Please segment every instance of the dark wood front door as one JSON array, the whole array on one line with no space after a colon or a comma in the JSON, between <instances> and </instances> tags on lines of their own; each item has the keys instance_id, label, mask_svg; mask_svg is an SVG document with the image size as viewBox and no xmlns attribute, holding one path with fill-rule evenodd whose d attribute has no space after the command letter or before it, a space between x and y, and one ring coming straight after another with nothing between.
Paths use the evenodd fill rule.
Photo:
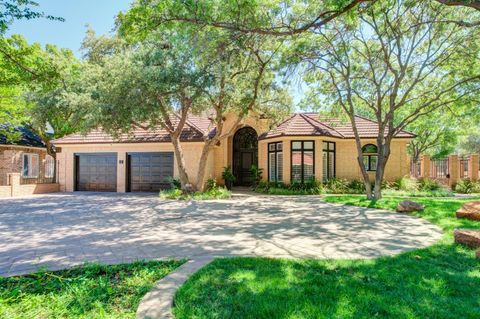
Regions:
<instances>
[{"instance_id":1,"label":"dark wood front door","mask_svg":"<svg viewBox=\"0 0 480 319\"><path fill-rule=\"evenodd\" d=\"M128 153L128 191L135 192L157 192L162 189L166 189L170 187L170 180L173 176L174 164L174 156L173 152L160 152L146 153Z\"/></svg>"},{"instance_id":2,"label":"dark wood front door","mask_svg":"<svg viewBox=\"0 0 480 319\"><path fill-rule=\"evenodd\" d=\"M81 191L115 192L117 189L117 155L110 153L93 153L89 154L75 154L76 180L76 190Z\"/></svg>"},{"instance_id":3,"label":"dark wood front door","mask_svg":"<svg viewBox=\"0 0 480 319\"><path fill-rule=\"evenodd\" d=\"M233 172L236 178L234 185L243 186L248 186L252 185L253 181L251 170L252 165L258 165L258 137L256 131L250 127L245 127L238 130L235 134L233 140Z\"/></svg>"}]
</instances>

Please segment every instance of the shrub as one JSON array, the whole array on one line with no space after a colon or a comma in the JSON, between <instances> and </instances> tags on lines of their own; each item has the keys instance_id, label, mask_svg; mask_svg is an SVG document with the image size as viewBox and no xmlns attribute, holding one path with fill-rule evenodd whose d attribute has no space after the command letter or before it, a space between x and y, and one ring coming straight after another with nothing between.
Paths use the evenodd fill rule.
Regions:
<instances>
[{"instance_id":1,"label":"shrub","mask_svg":"<svg viewBox=\"0 0 480 319\"><path fill-rule=\"evenodd\" d=\"M232 168L229 166L226 167L225 166L222 175L223 178L225 182L225 186L230 190L232 188L233 184L236 180L236 178L232 171Z\"/></svg>"},{"instance_id":2,"label":"shrub","mask_svg":"<svg viewBox=\"0 0 480 319\"><path fill-rule=\"evenodd\" d=\"M444 187L436 180L431 179L427 178L421 178L418 180L419 186L419 190L424 191L436 191L444 189Z\"/></svg>"},{"instance_id":3,"label":"shrub","mask_svg":"<svg viewBox=\"0 0 480 319\"><path fill-rule=\"evenodd\" d=\"M205 191L203 192L187 193L178 188L173 188L168 190L164 190L160 191L159 195L162 199L185 200L189 200L193 199L197 200L218 199L226 199L231 197L231 192L222 186L218 186L216 180L212 178L207 180Z\"/></svg>"},{"instance_id":4,"label":"shrub","mask_svg":"<svg viewBox=\"0 0 480 319\"><path fill-rule=\"evenodd\" d=\"M480 191L480 181L473 181L469 179L464 179L462 180L461 180L456 184L454 188L456 192L461 193L467 194L474 193L479 193Z\"/></svg>"},{"instance_id":5,"label":"shrub","mask_svg":"<svg viewBox=\"0 0 480 319\"><path fill-rule=\"evenodd\" d=\"M168 180L169 183L172 189L181 189L181 184L180 180L172 177L171 176Z\"/></svg>"},{"instance_id":6,"label":"shrub","mask_svg":"<svg viewBox=\"0 0 480 319\"><path fill-rule=\"evenodd\" d=\"M344 194L349 192L349 181L345 179L336 178L332 178L327 181L324 185L325 188L328 193L340 194Z\"/></svg>"},{"instance_id":7,"label":"shrub","mask_svg":"<svg viewBox=\"0 0 480 319\"><path fill-rule=\"evenodd\" d=\"M356 194L364 194L366 191L365 185L363 181L357 180L352 180L348 185L349 193Z\"/></svg>"},{"instance_id":8,"label":"shrub","mask_svg":"<svg viewBox=\"0 0 480 319\"><path fill-rule=\"evenodd\" d=\"M419 190L419 184L417 180L417 179L408 176L404 176L396 181L396 185L398 190L410 192L414 192Z\"/></svg>"},{"instance_id":9,"label":"shrub","mask_svg":"<svg viewBox=\"0 0 480 319\"><path fill-rule=\"evenodd\" d=\"M251 186L255 189L262 179L263 169L255 165L252 165L250 169L250 171L252 175L253 181L253 185Z\"/></svg>"}]
</instances>

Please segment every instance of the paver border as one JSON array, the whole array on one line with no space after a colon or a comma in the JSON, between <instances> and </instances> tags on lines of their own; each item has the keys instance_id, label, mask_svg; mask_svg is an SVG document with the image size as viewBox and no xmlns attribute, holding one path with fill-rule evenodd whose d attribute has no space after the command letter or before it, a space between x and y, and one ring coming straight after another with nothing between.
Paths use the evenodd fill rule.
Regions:
<instances>
[{"instance_id":1,"label":"paver border","mask_svg":"<svg viewBox=\"0 0 480 319\"><path fill-rule=\"evenodd\" d=\"M154 288L147 293L142 299L137 309L136 316L137 319L169 319L174 318L172 311L173 302L176 291L180 288L190 276L211 262L215 258L212 256L204 256L189 260L177 269L160 280L156 283Z\"/></svg>"}]
</instances>

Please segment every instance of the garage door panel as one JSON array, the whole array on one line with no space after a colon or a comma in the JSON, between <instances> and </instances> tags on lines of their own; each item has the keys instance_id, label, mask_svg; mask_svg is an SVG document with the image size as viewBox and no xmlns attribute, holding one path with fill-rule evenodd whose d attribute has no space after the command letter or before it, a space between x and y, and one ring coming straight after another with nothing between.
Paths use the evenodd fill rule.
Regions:
<instances>
[{"instance_id":1,"label":"garage door panel","mask_svg":"<svg viewBox=\"0 0 480 319\"><path fill-rule=\"evenodd\" d=\"M90 153L88 154L76 154L76 168L77 184L76 189L79 191L116 191L117 181L117 166L116 168L117 158L116 154L110 153Z\"/></svg>"},{"instance_id":2,"label":"garage door panel","mask_svg":"<svg viewBox=\"0 0 480 319\"><path fill-rule=\"evenodd\" d=\"M161 153L134 153L128 154L129 160L129 190L133 192L156 192L162 189L170 188L170 179L173 175L173 153L169 152L163 152Z\"/></svg>"}]
</instances>

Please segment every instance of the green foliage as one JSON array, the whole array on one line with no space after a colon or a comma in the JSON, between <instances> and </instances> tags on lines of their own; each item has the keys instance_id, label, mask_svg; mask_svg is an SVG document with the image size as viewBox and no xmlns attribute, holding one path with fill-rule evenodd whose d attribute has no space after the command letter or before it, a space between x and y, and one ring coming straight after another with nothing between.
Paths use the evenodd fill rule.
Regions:
<instances>
[{"instance_id":1,"label":"green foliage","mask_svg":"<svg viewBox=\"0 0 480 319\"><path fill-rule=\"evenodd\" d=\"M37 10L39 4L35 1L27 0L0 0L0 36L5 33L8 29L10 24L16 20L20 20L24 19L28 20L41 18L45 18L49 20L64 21L64 19L60 17L51 16Z\"/></svg>"},{"instance_id":2,"label":"green foliage","mask_svg":"<svg viewBox=\"0 0 480 319\"><path fill-rule=\"evenodd\" d=\"M154 286L156 282L185 262L183 261L139 261L134 263L109 266L105 265L88 264L84 266L62 271L45 271L29 275L6 278L0 278L0 317L13 319L28 318L133 318L142 297Z\"/></svg>"},{"instance_id":3,"label":"green foliage","mask_svg":"<svg viewBox=\"0 0 480 319\"><path fill-rule=\"evenodd\" d=\"M181 189L181 183L179 179L177 178L170 177L168 181L172 189Z\"/></svg>"},{"instance_id":4,"label":"green foliage","mask_svg":"<svg viewBox=\"0 0 480 319\"><path fill-rule=\"evenodd\" d=\"M454 188L456 192L466 194L476 193L480 193L480 181L475 181L468 179L463 179L456 183L456 184Z\"/></svg>"},{"instance_id":5,"label":"green foliage","mask_svg":"<svg viewBox=\"0 0 480 319\"><path fill-rule=\"evenodd\" d=\"M270 182L260 181L255 189L256 192L274 195L316 195L324 193L324 188L320 182L313 178L303 183L293 183L289 185L277 182Z\"/></svg>"},{"instance_id":6,"label":"green foliage","mask_svg":"<svg viewBox=\"0 0 480 319\"><path fill-rule=\"evenodd\" d=\"M252 165L250 169L253 181L252 187L255 188L256 188L259 183L262 179L263 169L258 167L257 165Z\"/></svg>"},{"instance_id":7,"label":"green foliage","mask_svg":"<svg viewBox=\"0 0 480 319\"><path fill-rule=\"evenodd\" d=\"M204 192L200 192L188 193L184 192L179 188L175 187L168 190L164 190L160 191L159 195L161 199L182 200L200 200L223 199L229 199L231 196L231 192L225 188L218 185L215 179L211 178L207 180L207 184Z\"/></svg>"},{"instance_id":8,"label":"green foliage","mask_svg":"<svg viewBox=\"0 0 480 319\"><path fill-rule=\"evenodd\" d=\"M419 189L419 185L418 180L409 176L404 176L396 181L396 189L403 191L412 192L418 191Z\"/></svg>"},{"instance_id":9,"label":"green foliage","mask_svg":"<svg viewBox=\"0 0 480 319\"><path fill-rule=\"evenodd\" d=\"M228 166L223 168L222 177L223 178L228 189L232 189L231 188L236 180L236 178L234 174L233 173L231 166Z\"/></svg>"},{"instance_id":10,"label":"green foliage","mask_svg":"<svg viewBox=\"0 0 480 319\"><path fill-rule=\"evenodd\" d=\"M341 194L348 193L349 191L349 181L345 179L337 178L331 178L325 184L325 188L329 191L326 191L330 193Z\"/></svg>"}]
</instances>

